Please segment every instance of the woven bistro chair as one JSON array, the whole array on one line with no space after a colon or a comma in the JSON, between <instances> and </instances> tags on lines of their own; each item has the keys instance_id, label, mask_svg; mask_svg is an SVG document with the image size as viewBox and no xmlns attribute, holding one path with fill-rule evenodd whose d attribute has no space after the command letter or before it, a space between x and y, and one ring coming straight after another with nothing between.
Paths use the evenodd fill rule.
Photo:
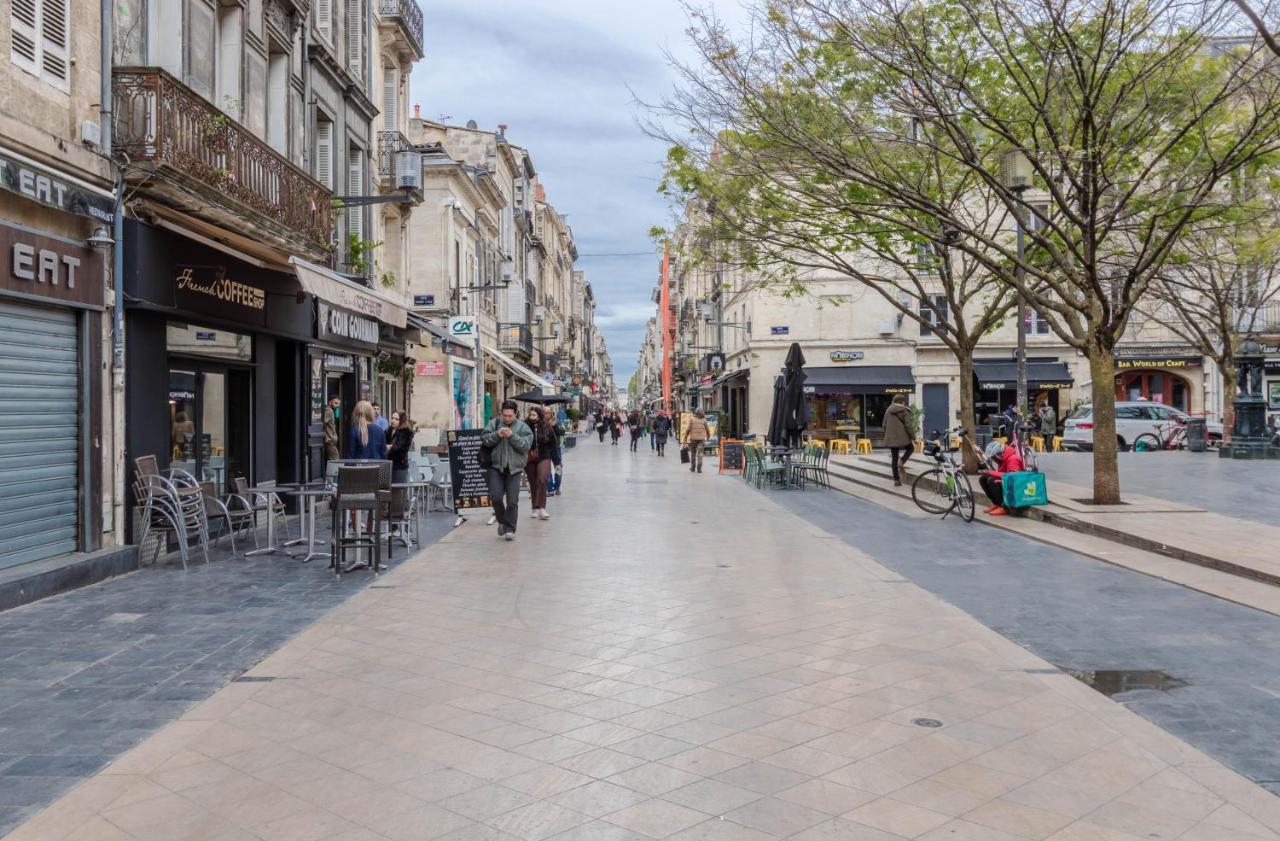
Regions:
<instances>
[{"instance_id":1,"label":"woven bistro chair","mask_svg":"<svg viewBox=\"0 0 1280 841\"><path fill-rule=\"evenodd\" d=\"M368 549L371 554L370 569L376 574L381 564L380 535L382 505L379 492L382 487L381 470L377 464L371 463L366 466L340 466L338 474L338 486L331 505L331 552L334 571L339 577L343 574L346 552L352 549ZM358 522L363 514L372 515L372 524L367 533L361 534L357 531L347 535L344 520L350 511L355 513ZM389 476L386 484L390 485Z\"/></svg>"}]
</instances>

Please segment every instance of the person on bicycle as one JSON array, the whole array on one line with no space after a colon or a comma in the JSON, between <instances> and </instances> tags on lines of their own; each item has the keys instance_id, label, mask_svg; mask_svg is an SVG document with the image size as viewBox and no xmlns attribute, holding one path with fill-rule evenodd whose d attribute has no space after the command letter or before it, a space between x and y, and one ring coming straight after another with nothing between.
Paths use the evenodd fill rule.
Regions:
<instances>
[{"instance_id":1,"label":"person on bicycle","mask_svg":"<svg viewBox=\"0 0 1280 841\"><path fill-rule=\"evenodd\" d=\"M986 448L984 454L991 468L980 473L979 483L993 504L983 512L993 516L1003 516L1008 514L1003 502L1003 489L1002 478L1004 474L1023 471L1024 467L1022 460L1016 448L1006 446L998 441L992 441Z\"/></svg>"}]
</instances>

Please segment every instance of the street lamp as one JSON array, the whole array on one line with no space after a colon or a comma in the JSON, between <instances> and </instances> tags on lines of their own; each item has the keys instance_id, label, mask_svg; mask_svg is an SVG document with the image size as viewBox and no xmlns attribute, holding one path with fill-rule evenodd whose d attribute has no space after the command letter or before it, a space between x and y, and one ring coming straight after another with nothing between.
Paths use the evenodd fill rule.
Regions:
<instances>
[{"instance_id":1,"label":"street lamp","mask_svg":"<svg viewBox=\"0 0 1280 841\"><path fill-rule=\"evenodd\" d=\"M1002 155L1000 165L1000 181L1008 189L1015 193L1018 199L1015 211L1016 232L1018 303L1016 369L1017 373L1016 400L1019 410L1027 408L1028 397L1026 341L1027 335L1026 313L1027 303L1022 291L1025 285L1024 256L1025 252L1022 201L1023 193L1032 186L1033 168L1028 157L1020 149L1010 149Z\"/></svg>"}]
</instances>

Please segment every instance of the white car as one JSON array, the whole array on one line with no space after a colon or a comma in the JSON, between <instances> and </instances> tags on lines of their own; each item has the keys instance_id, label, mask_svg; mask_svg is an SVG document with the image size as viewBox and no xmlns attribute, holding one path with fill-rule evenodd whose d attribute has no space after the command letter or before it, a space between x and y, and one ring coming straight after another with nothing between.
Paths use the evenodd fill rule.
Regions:
<instances>
[{"instance_id":1,"label":"white car","mask_svg":"<svg viewBox=\"0 0 1280 841\"><path fill-rule=\"evenodd\" d=\"M1128 450L1139 435L1167 431L1166 427L1172 421L1184 422L1189 416L1176 408L1148 401L1117 401L1116 406L1116 431L1118 447L1122 450ZM1061 434L1063 448L1069 450L1092 451L1094 427L1091 405L1076 408L1064 422ZM1223 431L1222 423L1210 420L1207 424L1208 446L1216 446L1221 443Z\"/></svg>"}]
</instances>

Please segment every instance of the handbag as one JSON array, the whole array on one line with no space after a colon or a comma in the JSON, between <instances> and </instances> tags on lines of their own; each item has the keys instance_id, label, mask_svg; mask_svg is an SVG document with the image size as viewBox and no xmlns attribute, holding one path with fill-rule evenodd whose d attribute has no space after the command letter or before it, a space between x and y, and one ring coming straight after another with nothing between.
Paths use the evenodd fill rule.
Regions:
<instances>
[{"instance_id":1,"label":"handbag","mask_svg":"<svg viewBox=\"0 0 1280 841\"><path fill-rule=\"evenodd\" d=\"M493 454L493 446L486 446L482 444L478 452L478 461L481 468L485 470L490 470L493 466L492 456Z\"/></svg>"},{"instance_id":2,"label":"handbag","mask_svg":"<svg viewBox=\"0 0 1280 841\"><path fill-rule=\"evenodd\" d=\"M690 455L690 451L688 446L682 446L680 453L680 460L682 464L686 464L690 463L691 456Z\"/></svg>"}]
</instances>

